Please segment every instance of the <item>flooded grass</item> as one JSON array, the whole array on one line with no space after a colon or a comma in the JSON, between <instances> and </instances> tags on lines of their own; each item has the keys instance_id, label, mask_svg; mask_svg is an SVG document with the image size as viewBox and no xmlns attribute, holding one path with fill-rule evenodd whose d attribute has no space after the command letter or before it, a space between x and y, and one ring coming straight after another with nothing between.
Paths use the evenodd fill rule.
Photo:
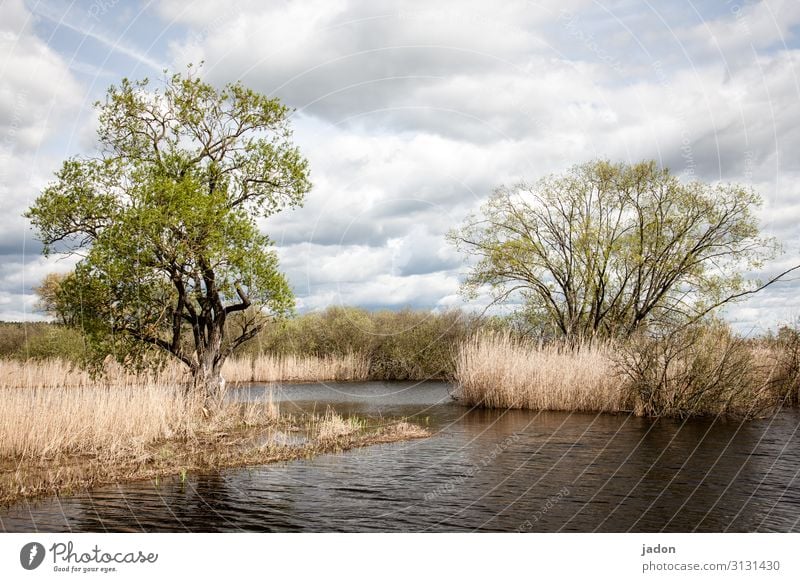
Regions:
<instances>
[{"instance_id":1,"label":"flooded grass","mask_svg":"<svg viewBox=\"0 0 800 582\"><path fill-rule=\"evenodd\" d=\"M259 401L243 403L220 397L218 402L210 403L185 397L182 386L161 384L148 379L115 384L44 387L0 388L0 503L8 504L22 499L44 495L68 493L96 485L152 478L189 472L284 461L374 444L429 436L426 430L399 420L389 419L371 423L363 419L345 418L329 411L322 415L283 415L268 397Z\"/></svg>"},{"instance_id":2,"label":"flooded grass","mask_svg":"<svg viewBox=\"0 0 800 582\"><path fill-rule=\"evenodd\" d=\"M796 402L800 370L783 350L762 342L748 341L733 335L722 326L707 326L665 339L639 338L620 343L600 342L572 345L536 342L518 338L507 333L478 335L460 345L456 359L457 397L466 404L495 408L588 412L632 412L639 416L656 417L724 416L754 418L769 415L778 407Z\"/></svg>"}]
</instances>

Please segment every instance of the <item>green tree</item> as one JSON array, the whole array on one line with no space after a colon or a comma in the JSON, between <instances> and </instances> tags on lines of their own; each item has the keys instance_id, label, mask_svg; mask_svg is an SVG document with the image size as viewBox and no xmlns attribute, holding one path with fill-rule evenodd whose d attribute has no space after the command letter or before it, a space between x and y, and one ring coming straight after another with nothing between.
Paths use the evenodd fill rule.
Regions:
<instances>
[{"instance_id":1,"label":"green tree","mask_svg":"<svg viewBox=\"0 0 800 582\"><path fill-rule=\"evenodd\" d=\"M523 303L525 316L542 330L565 338L626 337L646 327L696 320L713 309L767 286L743 276L745 271L758 269L778 252L775 240L760 236L755 211L760 203L757 193L737 185L713 185L697 181L685 183L652 161L633 164L613 164L602 160L574 166L563 174L547 176L537 182L497 188L479 214L469 216L462 226L448 234L455 246L477 260L463 287L468 295L489 288L498 303L517 293Z\"/></svg>"},{"instance_id":2,"label":"green tree","mask_svg":"<svg viewBox=\"0 0 800 582\"><path fill-rule=\"evenodd\" d=\"M68 275L57 273L51 273L46 275L41 284L34 289L39 298L36 306L37 310L44 312L56 318L58 322L64 325L69 325L73 324L72 316L64 302L63 284L68 277Z\"/></svg>"},{"instance_id":3,"label":"green tree","mask_svg":"<svg viewBox=\"0 0 800 582\"><path fill-rule=\"evenodd\" d=\"M121 361L131 363L149 362L154 351L170 355L190 367L195 387L210 396L224 383L220 373L223 362L236 348L259 333L268 317L285 315L293 310L294 299L268 237L261 233L255 219L301 204L310 187L307 163L292 142L287 106L235 83L218 90L199 79L190 67L186 75L176 74L164 80L163 86L153 89L147 79L110 87L104 102L98 104L100 153L97 157L68 159L27 213L48 253L77 254L80 258L73 274L60 283L59 310L80 322L97 353L114 353Z\"/></svg>"}]
</instances>

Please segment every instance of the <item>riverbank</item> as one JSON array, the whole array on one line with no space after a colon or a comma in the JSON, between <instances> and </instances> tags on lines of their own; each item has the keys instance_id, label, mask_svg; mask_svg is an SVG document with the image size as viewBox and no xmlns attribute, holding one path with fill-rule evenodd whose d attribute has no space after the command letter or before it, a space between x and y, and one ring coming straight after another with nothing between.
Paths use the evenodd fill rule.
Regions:
<instances>
[{"instance_id":1,"label":"riverbank","mask_svg":"<svg viewBox=\"0 0 800 582\"><path fill-rule=\"evenodd\" d=\"M456 396L463 404L490 408L590 412L630 412L638 416L659 417L727 416L746 419L767 416L782 406L797 404L800 386L797 351L746 340L732 335L726 327L707 326L665 339L641 338L622 343L602 341L572 345L557 342L545 343L522 339L507 333L479 334L460 345L455 362Z\"/></svg>"},{"instance_id":2,"label":"riverbank","mask_svg":"<svg viewBox=\"0 0 800 582\"><path fill-rule=\"evenodd\" d=\"M256 402L241 403L223 399L212 405L186 400L179 386L142 381L107 386L0 388L0 503L8 504L39 496L68 494L93 486L178 475L185 477L188 473L285 461L371 445L427 437L427 430L399 419L382 419L378 422L355 417L347 418L334 413L293 415L284 414L268 399Z\"/></svg>"}]
</instances>

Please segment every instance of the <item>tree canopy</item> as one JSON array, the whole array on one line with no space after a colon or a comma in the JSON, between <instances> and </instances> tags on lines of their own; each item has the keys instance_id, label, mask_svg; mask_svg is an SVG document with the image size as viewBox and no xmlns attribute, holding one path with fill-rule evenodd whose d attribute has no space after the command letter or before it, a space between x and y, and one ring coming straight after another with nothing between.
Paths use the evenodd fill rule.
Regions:
<instances>
[{"instance_id":1,"label":"tree canopy","mask_svg":"<svg viewBox=\"0 0 800 582\"><path fill-rule=\"evenodd\" d=\"M234 349L257 334L264 325L266 315L285 315L293 309L293 296L268 237L260 231L256 219L301 204L310 187L307 162L292 141L288 107L234 82L219 90L201 80L190 68L186 74L174 74L154 89L148 79L110 87L104 102L98 103L100 155L69 158L27 213L47 252L74 254L80 257L74 273L61 282L57 306L84 327L99 352L113 352L123 361L138 361L154 349L173 356L188 365L198 385L210 390L219 385L221 364ZM228 337L231 316L236 315L235 335Z\"/></svg>"},{"instance_id":2,"label":"tree canopy","mask_svg":"<svg viewBox=\"0 0 800 582\"><path fill-rule=\"evenodd\" d=\"M685 183L653 161L629 164L601 160L574 166L564 173L548 176L536 182L497 188L479 213L469 216L462 226L450 232L449 238L457 247L476 259L463 289L474 296L481 289L490 289L494 301L502 301L518 293L527 319L541 331L570 338L625 337L649 326L687 321L699 317L718 306L759 289L763 285L742 275L758 268L778 250L774 240L760 235L756 212L761 200L753 190L733 184L712 184L696 181Z\"/></svg>"}]
</instances>

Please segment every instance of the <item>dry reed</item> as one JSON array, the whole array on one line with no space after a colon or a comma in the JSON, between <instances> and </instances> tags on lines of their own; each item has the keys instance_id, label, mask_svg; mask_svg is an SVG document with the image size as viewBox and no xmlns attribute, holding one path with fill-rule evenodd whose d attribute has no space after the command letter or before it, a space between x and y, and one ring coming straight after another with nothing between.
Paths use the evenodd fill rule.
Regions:
<instances>
[{"instance_id":1,"label":"dry reed","mask_svg":"<svg viewBox=\"0 0 800 582\"><path fill-rule=\"evenodd\" d=\"M406 423L383 422L369 428L357 419L345 419L329 411L324 417L297 417L281 415L269 397L262 401L240 403L221 395L213 402L187 396L180 382L164 383L161 379L187 379L179 367L168 368L156 376L133 376L111 366L105 376L93 377L61 361L17 363L0 362L0 503L9 503L27 497L68 492L98 484L157 477L192 470L206 470L295 459L355 447L427 436L427 431ZM286 443L274 437L294 431L309 435L298 444ZM297 370L290 365L277 370ZM329 370L338 371L331 363Z\"/></svg>"},{"instance_id":2,"label":"dry reed","mask_svg":"<svg viewBox=\"0 0 800 582\"><path fill-rule=\"evenodd\" d=\"M787 358L786 351L761 343L747 342L732 335L725 327L706 326L667 338L640 338L623 344L597 343L572 347L562 344L543 344L516 338L507 333L477 335L461 345L456 358L457 395L465 404L489 407L598 412L632 411L640 417L722 415L750 418L762 416L785 402L791 402L800 384L800 368Z\"/></svg>"},{"instance_id":3,"label":"dry reed","mask_svg":"<svg viewBox=\"0 0 800 582\"><path fill-rule=\"evenodd\" d=\"M37 462L77 455L91 455L111 459L139 454L151 444L163 440L192 438L200 434L246 426L269 425L277 418L277 408L269 402L241 403L222 401L210 410L206 402L185 397L181 387L146 382L112 385L101 387L94 386L51 388L0 388L0 461Z\"/></svg>"},{"instance_id":4,"label":"dry reed","mask_svg":"<svg viewBox=\"0 0 800 582\"><path fill-rule=\"evenodd\" d=\"M101 387L147 383L166 385L184 384L190 380L187 368L183 364L171 363L156 372L145 374L133 374L112 361L106 362L101 374L94 375L63 359L21 361L17 360L0 360L0 388L72 387L77 388ZM327 356L323 357L267 354L251 357L229 358L223 366L222 374L228 383L271 382L357 381L368 379L370 361L363 355L351 353L341 356Z\"/></svg>"},{"instance_id":5,"label":"dry reed","mask_svg":"<svg viewBox=\"0 0 800 582\"><path fill-rule=\"evenodd\" d=\"M556 345L548 345L517 339L506 333L477 335L461 345L456 358L456 379L459 399L467 404L490 407L603 412L616 412L629 408L627 394L617 375L608 345L585 345L572 348Z\"/></svg>"},{"instance_id":6,"label":"dry reed","mask_svg":"<svg viewBox=\"0 0 800 582\"><path fill-rule=\"evenodd\" d=\"M172 363L155 372L144 374L138 374L128 371L112 360L108 360L98 374L93 375L71 362L57 358L44 360L31 360L25 361L6 359L0 359L0 388L42 388L63 387L80 388L115 386L148 383L167 385L181 384L189 380L188 372L183 364Z\"/></svg>"},{"instance_id":7,"label":"dry reed","mask_svg":"<svg viewBox=\"0 0 800 582\"><path fill-rule=\"evenodd\" d=\"M364 356L353 352L342 356L331 355L322 357L291 355L278 355L264 354L253 357L230 358L223 366L222 374L228 382L238 383L257 382L303 382L326 381L350 381L367 380L369 372L369 360Z\"/></svg>"}]
</instances>

